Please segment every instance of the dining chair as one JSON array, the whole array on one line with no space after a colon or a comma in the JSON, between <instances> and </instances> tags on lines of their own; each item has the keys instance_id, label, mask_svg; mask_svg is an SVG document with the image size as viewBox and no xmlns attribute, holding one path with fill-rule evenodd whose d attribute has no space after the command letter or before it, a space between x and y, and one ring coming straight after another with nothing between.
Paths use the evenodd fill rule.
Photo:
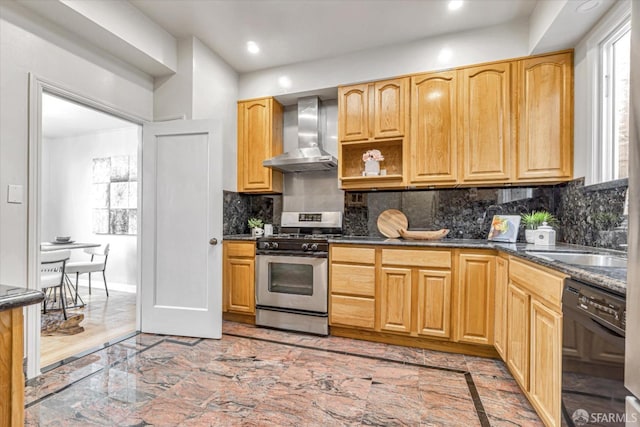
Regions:
<instances>
[{"instance_id":1,"label":"dining chair","mask_svg":"<svg viewBox=\"0 0 640 427\"><path fill-rule=\"evenodd\" d=\"M89 276L89 294L91 294L91 273L96 272L102 272L107 298L109 295L105 273L110 244L107 244L98 248L90 248L84 249L84 252L92 256L89 261L69 262L66 266L66 274L76 274L75 290L77 303L78 287L78 283L79 275L87 273Z\"/></svg>"},{"instance_id":2,"label":"dining chair","mask_svg":"<svg viewBox=\"0 0 640 427\"><path fill-rule=\"evenodd\" d=\"M59 299L65 321L67 318L65 298L63 286L64 286L65 270L68 261L70 257L70 250L59 250L57 251L42 251L40 257L41 270L40 277L40 287L45 294L53 292L53 301L57 301L57 289L60 289ZM45 297L43 304L43 313L46 313L47 298Z\"/></svg>"}]
</instances>

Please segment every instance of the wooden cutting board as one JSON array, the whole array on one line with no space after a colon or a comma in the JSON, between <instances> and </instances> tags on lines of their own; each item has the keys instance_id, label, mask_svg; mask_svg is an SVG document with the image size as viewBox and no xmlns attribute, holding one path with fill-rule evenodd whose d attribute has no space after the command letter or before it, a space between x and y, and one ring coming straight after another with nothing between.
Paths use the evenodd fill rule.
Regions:
<instances>
[{"instance_id":1,"label":"wooden cutting board","mask_svg":"<svg viewBox=\"0 0 640 427\"><path fill-rule=\"evenodd\" d=\"M399 229L407 229L408 225L408 221L405 215L401 211L394 209L389 209L382 212L377 219L377 224L379 232L383 235L389 238L396 238L400 237Z\"/></svg>"}]
</instances>

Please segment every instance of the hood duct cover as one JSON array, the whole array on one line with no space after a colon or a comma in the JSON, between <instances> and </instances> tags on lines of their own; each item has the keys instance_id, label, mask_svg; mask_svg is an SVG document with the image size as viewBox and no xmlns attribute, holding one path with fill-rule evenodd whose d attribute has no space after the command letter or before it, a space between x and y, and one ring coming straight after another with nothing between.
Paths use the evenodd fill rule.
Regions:
<instances>
[{"instance_id":1,"label":"hood duct cover","mask_svg":"<svg viewBox=\"0 0 640 427\"><path fill-rule=\"evenodd\" d=\"M321 149L320 142L321 137L319 115L319 98L314 96L310 97L300 98L297 105L298 111L298 148L267 160L263 161L263 166L286 172L300 172L336 169L337 161L334 156Z\"/></svg>"}]
</instances>

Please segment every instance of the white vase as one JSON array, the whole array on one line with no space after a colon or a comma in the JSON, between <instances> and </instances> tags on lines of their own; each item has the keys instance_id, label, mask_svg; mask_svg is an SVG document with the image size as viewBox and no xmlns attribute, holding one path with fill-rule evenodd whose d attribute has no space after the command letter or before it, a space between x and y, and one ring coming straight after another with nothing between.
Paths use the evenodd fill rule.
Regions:
<instances>
[{"instance_id":1,"label":"white vase","mask_svg":"<svg viewBox=\"0 0 640 427\"><path fill-rule=\"evenodd\" d=\"M525 230L525 238L527 243L532 244L535 242L534 233L537 230L528 228L526 229Z\"/></svg>"},{"instance_id":2,"label":"white vase","mask_svg":"<svg viewBox=\"0 0 640 427\"><path fill-rule=\"evenodd\" d=\"M256 227L252 228L251 229L251 233L252 237L260 237L264 235L264 229Z\"/></svg>"},{"instance_id":3,"label":"white vase","mask_svg":"<svg viewBox=\"0 0 640 427\"><path fill-rule=\"evenodd\" d=\"M370 159L365 161L365 176L379 176L380 174L380 166L379 162L373 159Z\"/></svg>"}]
</instances>

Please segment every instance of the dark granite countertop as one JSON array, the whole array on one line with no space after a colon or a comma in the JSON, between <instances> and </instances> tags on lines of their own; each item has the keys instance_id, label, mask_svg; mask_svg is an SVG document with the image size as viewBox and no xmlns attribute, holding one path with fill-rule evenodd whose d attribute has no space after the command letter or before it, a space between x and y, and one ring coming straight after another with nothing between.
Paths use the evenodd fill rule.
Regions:
<instances>
[{"instance_id":1,"label":"dark granite countertop","mask_svg":"<svg viewBox=\"0 0 640 427\"><path fill-rule=\"evenodd\" d=\"M253 241L257 240L257 238L252 236L251 234L237 234L233 235L225 235L223 236L223 240L240 240Z\"/></svg>"},{"instance_id":2,"label":"dark granite countertop","mask_svg":"<svg viewBox=\"0 0 640 427\"><path fill-rule=\"evenodd\" d=\"M44 298L44 294L40 291L18 287L0 284L0 311L2 311L14 308L40 303Z\"/></svg>"},{"instance_id":3,"label":"dark granite countertop","mask_svg":"<svg viewBox=\"0 0 640 427\"><path fill-rule=\"evenodd\" d=\"M604 267L594 267L580 266L557 261L553 261L526 253L530 251L543 252L575 252L612 255L626 258L626 253L607 249L559 243L552 247L521 243L501 243L478 239L446 239L431 241L392 239L364 236L344 236L342 237L329 239L329 243L354 244L384 245L416 247L451 248L480 249L492 249L504 252L533 262L543 266L548 267L568 275L574 279L588 283L622 295L626 295L626 268Z\"/></svg>"}]
</instances>

